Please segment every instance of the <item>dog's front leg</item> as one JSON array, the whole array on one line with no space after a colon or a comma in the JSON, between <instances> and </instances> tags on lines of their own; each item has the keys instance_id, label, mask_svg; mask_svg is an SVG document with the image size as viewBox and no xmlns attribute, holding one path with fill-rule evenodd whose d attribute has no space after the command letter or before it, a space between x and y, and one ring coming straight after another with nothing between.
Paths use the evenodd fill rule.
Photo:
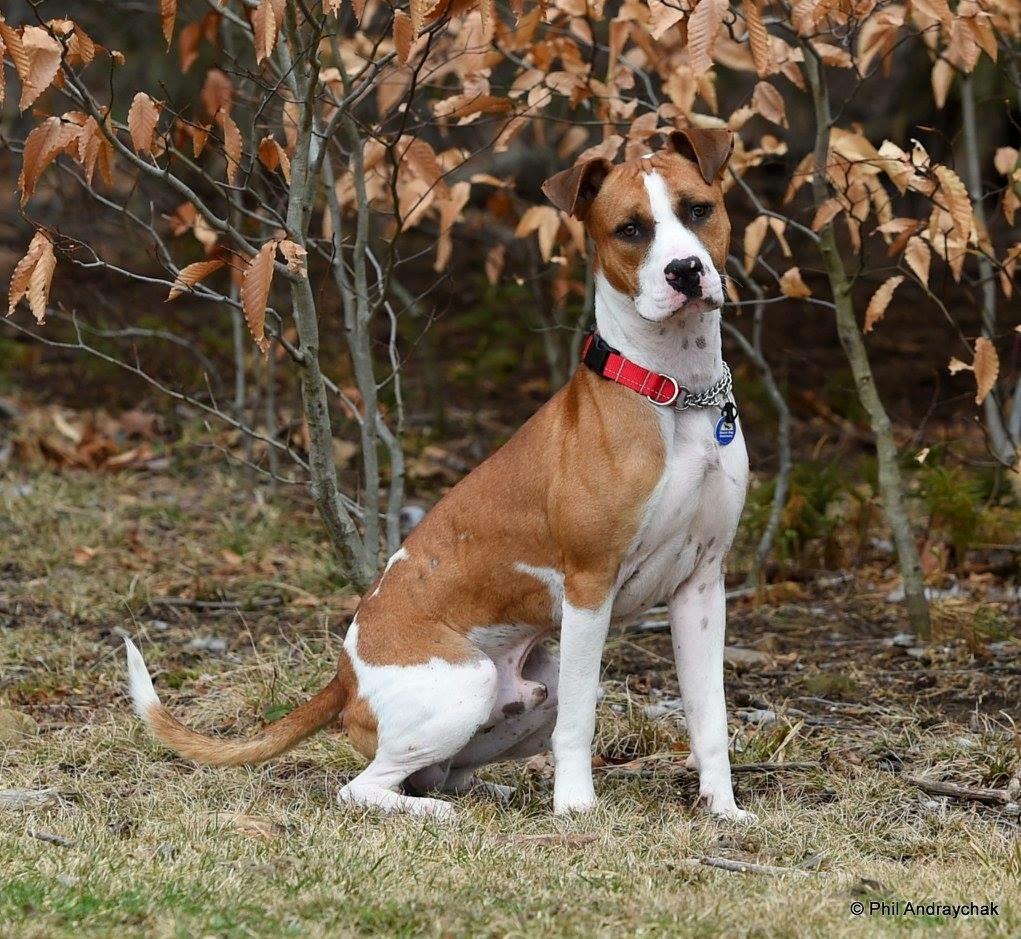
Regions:
<instances>
[{"instance_id":1,"label":"dog's front leg","mask_svg":"<svg viewBox=\"0 0 1021 939\"><path fill-rule=\"evenodd\" d=\"M734 799L728 751L729 738L723 679L723 658L726 610L723 578L718 570L713 574L696 571L674 596L669 605L672 640L693 759L690 764L698 769L700 780L700 798L712 814L744 822L755 821L754 814L738 809Z\"/></svg>"},{"instance_id":2,"label":"dog's front leg","mask_svg":"<svg viewBox=\"0 0 1021 939\"><path fill-rule=\"evenodd\" d=\"M554 813L559 814L590 810L595 806L591 750L594 732L602 654L611 617L612 595L596 609L583 609L564 601L560 644L558 712L552 743L555 766L554 787Z\"/></svg>"}]
</instances>

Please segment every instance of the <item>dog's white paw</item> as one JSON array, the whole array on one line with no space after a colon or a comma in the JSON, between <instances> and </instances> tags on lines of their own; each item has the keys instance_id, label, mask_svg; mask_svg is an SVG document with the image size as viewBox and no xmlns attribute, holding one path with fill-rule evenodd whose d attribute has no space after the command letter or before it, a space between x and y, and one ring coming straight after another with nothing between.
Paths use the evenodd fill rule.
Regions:
<instances>
[{"instance_id":1,"label":"dog's white paw","mask_svg":"<svg viewBox=\"0 0 1021 939\"><path fill-rule=\"evenodd\" d=\"M597 801L592 785L565 786L554 787L554 815L564 815L588 812L596 807Z\"/></svg>"},{"instance_id":2,"label":"dog's white paw","mask_svg":"<svg viewBox=\"0 0 1021 939\"><path fill-rule=\"evenodd\" d=\"M710 812L714 817L744 825L752 825L758 822L757 814L735 807L718 811L714 810Z\"/></svg>"},{"instance_id":3,"label":"dog's white paw","mask_svg":"<svg viewBox=\"0 0 1021 939\"><path fill-rule=\"evenodd\" d=\"M715 796L710 793L702 793L699 800L705 811L713 817L746 825L757 823L757 817L754 813L738 808L732 794L728 793Z\"/></svg>"}]
</instances>

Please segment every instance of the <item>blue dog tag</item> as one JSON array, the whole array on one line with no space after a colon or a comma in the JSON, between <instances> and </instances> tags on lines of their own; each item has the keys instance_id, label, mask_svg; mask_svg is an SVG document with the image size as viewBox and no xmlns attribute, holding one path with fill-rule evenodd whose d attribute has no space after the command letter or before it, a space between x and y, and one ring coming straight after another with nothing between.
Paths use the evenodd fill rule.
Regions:
<instances>
[{"instance_id":1,"label":"blue dog tag","mask_svg":"<svg viewBox=\"0 0 1021 939\"><path fill-rule=\"evenodd\" d=\"M727 446L732 442L736 435L736 423L727 421L726 417L721 417L717 423L715 429L715 438L721 446Z\"/></svg>"},{"instance_id":2,"label":"blue dog tag","mask_svg":"<svg viewBox=\"0 0 1021 939\"><path fill-rule=\"evenodd\" d=\"M727 446L732 442L736 435L737 408L732 402L728 402L723 406L721 416L715 427L715 438L721 446Z\"/></svg>"}]
</instances>

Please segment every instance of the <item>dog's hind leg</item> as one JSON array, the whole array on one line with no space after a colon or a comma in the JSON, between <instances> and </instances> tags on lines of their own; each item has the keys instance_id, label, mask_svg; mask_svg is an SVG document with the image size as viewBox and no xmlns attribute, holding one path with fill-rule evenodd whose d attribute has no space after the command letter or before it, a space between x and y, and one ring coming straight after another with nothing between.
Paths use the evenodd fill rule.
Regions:
<instances>
[{"instance_id":1,"label":"dog's hind leg","mask_svg":"<svg viewBox=\"0 0 1021 939\"><path fill-rule=\"evenodd\" d=\"M432 767L443 766L469 742L488 717L498 695L498 670L488 657L480 655L458 664L437 658L416 666L375 666L355 661L359 690L376 718L378 743L374 757L367 768L339 791L340 802L396 812L451 817L456 814L449 802L403 794L398 790L408 777ZM349 655L355 643L344 643Z\"/></svg>"}]
</instances>

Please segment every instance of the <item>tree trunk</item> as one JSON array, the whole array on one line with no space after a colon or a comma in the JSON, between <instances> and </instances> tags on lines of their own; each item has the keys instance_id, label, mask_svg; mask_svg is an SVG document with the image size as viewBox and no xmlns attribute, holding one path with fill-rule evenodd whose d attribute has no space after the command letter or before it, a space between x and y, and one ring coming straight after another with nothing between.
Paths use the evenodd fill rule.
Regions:
<instances>
[{"instance_id":1,"label":"tree trunk","mask_svg":"<svg viewBox=\"0 0 1021 939\"><path fill-rule=\"evenodd\" d=\"M983 234L988 231L986 214L982 200L983 196L973 77L970 73L961 77L962 116L966 182L972 200L974 215ZM983 412L990 444L997 459L1013 468L1017 459L1016 445L1004 420L998 391L995 387L983 402ZM989 258L979 250L978 265L983 300L981 334L991 341L995 341L997 314L997 286L996 273Z\"/></svg>"},{"instance_id":2,"label":"tree trunk","mask_svg":"<svg viewBox=\"0 0 1021 939\"><path fill-rule=\"evenodd\" d=\"M836 309L836 322L839 338L851 368L859 399L867 414L874 436L877 450L879 489L885 515L893 536L904 586L909 621L916 634L924 636L930 633L929 609L925 596L919 554L906 508L904 486L890 420L878 392L863 336L859 327L851 293L851 284L838 248L833 224L829 221L819 232L820 246ZM812 93L816 121L815 162L812 189L816 210L829 198L826 171L830 139L831 117L829 95L821 65L813 49L805 42L803 70Z\"/></svg>"}]
</instances>

